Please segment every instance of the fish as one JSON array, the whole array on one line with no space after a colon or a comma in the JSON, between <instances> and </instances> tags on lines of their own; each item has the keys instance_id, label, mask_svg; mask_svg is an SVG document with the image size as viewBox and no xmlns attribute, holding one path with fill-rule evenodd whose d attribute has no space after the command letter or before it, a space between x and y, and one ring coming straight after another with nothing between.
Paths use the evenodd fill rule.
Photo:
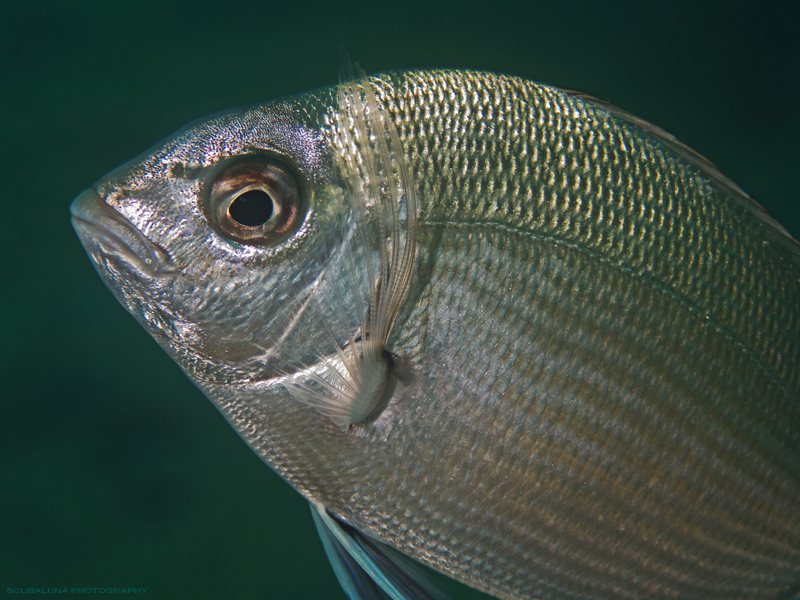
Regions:
<instances>
[{"instance_id":1,"label":"fish","mask_svg":"<svg viewBox=\"0 0 800 600\"><path fill-rule=\"evenodd\" d=\"M418 564L500 599L788 599L800 596L800 244L761 207L707 160L662 129L593 96L502 74L453 70L401 71L372 75L348 67L337 85L220 114L194 122L94 184L71 203L72 224L104 283L216 407L257 455L306 499L338 580L350 598L430 598L440 593L414 571Z\"/></svg>"}]
</instances>

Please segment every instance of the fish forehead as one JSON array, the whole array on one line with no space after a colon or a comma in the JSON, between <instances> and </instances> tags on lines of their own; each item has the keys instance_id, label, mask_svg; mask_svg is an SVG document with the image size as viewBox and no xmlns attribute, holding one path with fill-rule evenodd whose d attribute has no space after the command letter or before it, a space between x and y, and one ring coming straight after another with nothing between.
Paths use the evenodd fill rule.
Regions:
<instances>
[{"instance_id":1,"label":"fish forehead","mask_svg":"<svg viewBox=\"0 0 800 600\"><path fill-rule=\"evenodd\" d=\"M332 102L332 89L324 89L292 97L283 98L266 103L228 111L193 122L149 150L110 173L97 184L101 189L128 188L137 180L144 184L152 181L157 173L170 180L174 165L180 165L194 171L209 167L222 160L248 151L268 150L285 157L305 176L314 179L329 174L323 137L319 127L320 119Z\"/></svg>"}]
</instances>

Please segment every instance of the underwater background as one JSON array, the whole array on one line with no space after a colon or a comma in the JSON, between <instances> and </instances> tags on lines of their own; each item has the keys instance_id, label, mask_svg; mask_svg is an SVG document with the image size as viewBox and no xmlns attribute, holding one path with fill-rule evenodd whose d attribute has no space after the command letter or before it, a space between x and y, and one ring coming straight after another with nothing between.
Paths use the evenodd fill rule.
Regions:
<instances>
[{"instance_id":1,"label":"underwater background","mask_svg":"<svg viewBox=\"0 0 800 600\"><path fill-rule=\"evenodd\" d=\"M0 300L0 594L13 597L15 588L147 587L146 598L249 599L282 598L343 598L313 528L306 502L256 458L212 406L104 288L70 227L68 203L98 178L192 120L214 112L336 83L341 45L368 72L392 69L452 67L499 71L594 94L666 129L715 163L796 237L800 235L800 113L797 93L800 76L800 4L793 2L501 2L280 2L240 0L226 3L3 0L0 6L0 179L2 274Z\"/></svg>"}]
</instances>

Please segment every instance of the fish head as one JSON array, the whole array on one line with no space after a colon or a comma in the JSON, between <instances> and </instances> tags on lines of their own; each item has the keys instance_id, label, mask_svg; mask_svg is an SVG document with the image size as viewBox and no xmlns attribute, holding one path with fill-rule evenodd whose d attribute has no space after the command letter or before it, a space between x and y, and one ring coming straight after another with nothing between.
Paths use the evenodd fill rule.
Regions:
<instances>
[{"instance_id":1,"label":"fish head","mask_svg":"<svg viewBox=\"0 0 800 600\"><path fill-rule=\"evenodd\" d=\"M99 274L118 299L201 388L206 384L252 382L290 371L289 361L311 362L327 343L303 315L311 301L309 292L329 262L344 201L344 191L334 175L331 156L319 123L327 105L319 96L305 96L225 113L191 124L145 154L114 171L76 198L71 207L73 225ZM295 342L291 355L280 351L290 336Z\"/></svg>"}]
</instances>

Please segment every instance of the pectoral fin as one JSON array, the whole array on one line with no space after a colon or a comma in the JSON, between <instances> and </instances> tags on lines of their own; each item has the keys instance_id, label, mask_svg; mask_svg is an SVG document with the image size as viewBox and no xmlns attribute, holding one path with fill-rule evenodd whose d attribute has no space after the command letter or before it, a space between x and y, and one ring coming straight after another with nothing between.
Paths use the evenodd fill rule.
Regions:
<instances>
[{"instance_id":1,"label":"pectoral fin","mask_svg":"<svg viewBox=\"0 0 800 600\"><path fill-rule=\"evenodd\" d=\"M329 117L335 167L344 196L346 209L337 224L336 236L341 242L327 260L327 266L309 289L308 318L314 320L316 329L326 332L329 339L346 341L332 353L321 353L314 363L294 364L294 370L302 376L291 380L287 388L300 401L316 409L346 432L351 425L364 421L378 405L389 379L389 364L386 357L385 345L411 282L416 252L417 218L417 199L414 182L400 138L388 109L378 102L373 85L362 71L356 75L350 74L339 86L338 104Z\"/></svg>"}]
</instances>

